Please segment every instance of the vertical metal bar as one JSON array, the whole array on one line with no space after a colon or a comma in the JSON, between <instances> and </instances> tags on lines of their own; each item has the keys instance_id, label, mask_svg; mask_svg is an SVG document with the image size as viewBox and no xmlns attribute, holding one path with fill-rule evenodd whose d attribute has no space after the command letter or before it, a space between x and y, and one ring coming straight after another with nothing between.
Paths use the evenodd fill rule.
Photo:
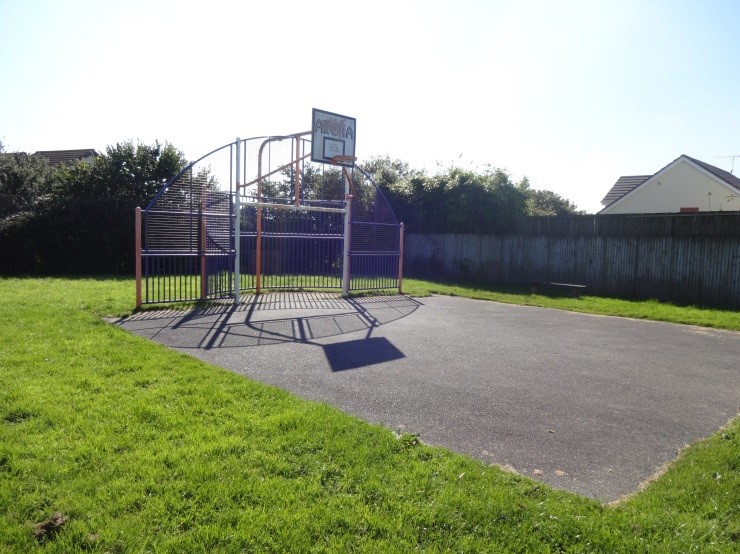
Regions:
<instances>
[{"instance_id":1,"label":"vertical metal bar","mask_svg":"<svg viewBox=\"0 0 740 554\"><path fill-rule=\"evenodd\" d=\"M171 300L170 293L170 276L172 272L171 267L171 263L167 264L167 257L164 260L164 278L161 283L161 289L160 296L165 300Z\"/></svg>"},{"instance_id":2,"label":"vertical metal bar","mask_svg":"<svg viewBox=\"0 0 740 554\"><path fill-rule=\"evenodd\" d=\"M399 294L403 294L402 290L403 276L403 270L404 248L405 227L403 221L399 226L399 250L398 273L398 290Z\"/></svg>"},{"instance_id":3,"label":"vertical metal bar","mask_svg":"<svg viewBox=\"0 0 740 554\"><path fill-rule=\"evenodd\" d=\"M202 204L203 200L201 198L201 209L199 213L201 238L200 243L200 260L201 264L200 271L201 282L200 291L200 299L205 301L208 291L207 282L206 251L206 219L203 213Z\"/></svg>"},{"instance_id":4,"label":"vertical metal bar","mask_svg":"<svg viewBox=\"0 0 740 554\"><path fill-rule=\"evenodd\" d=\"M352 196L350 193L350 184L347 169L342 167L343 178L345 187L345 195L346 211L344 221L344 234L343 257L342 293L345 297L348 293L350 288L350 255L350 242L351 238L350 233L350 225Z\"/></svg>"},{"instance_id":5,"label":"vertical metal bar","mask_svg":"<svg viewBox=\"0 0 740 554\"><path fill-rule=\"evenodd\" d=\"M140 207L135 207L135 269L136 291L136 309L140 309L142 305L142 255L141 251L142 241L142 227L141 223L142 215L142 211Z\"/></svg>"},{"instance_id":6,"label":"vertical metal bar","mask_svg":"<svg viewBox=\"0 0 740 554\"><path fill-rule=\"evenodd\" d=\"M189 180L190 184L189 191L189 200L188 219L187 219L189 235L189 251L193 252L195 250L193 242L193 212L194 208L193 203L194 198L193 187L192 170L192 166L189 171Z\"/></svg>"},{"instance_id":7,"label":"vertical metal bar","mask_svg":"<svg viewBox=\"0 0 740 554\"><path fill-rule=\"evenodd\" d=\"M236 182L234 204L234 246L235 250L234 261L234 301L235 305L240 305L240 281L241 237L241 214L240 193L241 171L241 139L237 137L236 142Z\"/></svg>"},{"instance_id":8,"label":"vertical metal bar","mask_svg":"<svg viewBox=\"0 0 740 554\"><path fill-rule=\"evenodd\" d=\"M261 285L262 257L262 207L258 206L256 209L256 241L255 250L256 254L255 261L255 278L256 280L255 293L260 294ZM258 155L258 170L257 193L257 198L258 202L262 202L261 188L262 180L262 152L263 142Z\"/></svg>"},{"instance_id":9,"label":"vertical metal bar","mask_svg":"<svg viewBox=\"0 0 740 554\"><path fill-rule=\"evenodd\" d=\"M296 207L300 206L300 174L299 170L301 154L301 147L300 143L301 141L300 137L296 136L295 139L296 144L295 157L295 205Z\"/></svg>"}]
</instances>

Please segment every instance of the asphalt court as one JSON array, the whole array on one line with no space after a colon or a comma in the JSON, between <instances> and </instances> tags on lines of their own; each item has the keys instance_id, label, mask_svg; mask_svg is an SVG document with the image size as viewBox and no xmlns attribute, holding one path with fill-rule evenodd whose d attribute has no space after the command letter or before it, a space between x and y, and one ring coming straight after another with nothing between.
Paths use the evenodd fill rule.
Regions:
<instances>
[{"instance_id":1,"label":"asphalt court","mask_svg":"<svg viewBox=\"0 0 740 554\"><path fill-rule=\"evenodd\" d=\"M419 434L423 442L443 446L493 464L505 466L556 487L608 502L636 490L685 445L710 435L738 413L740 398L740 333L441 296L416 299L400 295L345 299L322 293L272 293L246 298L240 306L218 306L184 312L169 310L145 311L116 323L124 329L259 381L275 385L312 400L326 402L366 420L400 431Z\"/></svg>"}]
</instances>

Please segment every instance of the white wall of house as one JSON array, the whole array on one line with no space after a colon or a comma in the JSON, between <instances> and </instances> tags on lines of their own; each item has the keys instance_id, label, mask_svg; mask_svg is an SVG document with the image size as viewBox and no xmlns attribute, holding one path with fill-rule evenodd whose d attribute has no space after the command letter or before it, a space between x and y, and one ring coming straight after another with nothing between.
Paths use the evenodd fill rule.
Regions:
<instances>
[{"instance_id":1,"label":"white wall of house","mask_svg":"<svg viewBox=\"0 0 740 554\"><path fill-rule=\"evenodd\" d=\"M652 177L634 190L600 212L604 214L647 213L667 213L680 212L682 208L696 208L700 211L740 211L740 194L718 180L713 176L685 160L680 160L674 165Z\"/></svg>"}]
</instances>

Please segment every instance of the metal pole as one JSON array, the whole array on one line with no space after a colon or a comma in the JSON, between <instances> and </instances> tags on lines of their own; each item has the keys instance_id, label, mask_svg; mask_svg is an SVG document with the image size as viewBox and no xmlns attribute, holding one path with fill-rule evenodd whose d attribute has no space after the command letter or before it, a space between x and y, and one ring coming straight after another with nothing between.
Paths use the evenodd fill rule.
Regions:
<instances>
[{"instance_id":1,"label":"metal pole","mask_svg":"<svg viewBox=\"0 0 740 554\"><path fill-rule=\"evenodd\" d=\"M207 245L206 222L203 209L204 199L202 195L201 200L201 209L199 210L200 230L200 262L201 266L200 271L201 278L200 295L201 300L207 300L208 288L207 259L206 255Z\"/></svg>"},{"instance_id":2,"label":"metal pole","mask_svg":"<svg viewBox=\"0 0 740 554\"><path fill-rule=\"evenodd\" d=\"M135 212L135 269L136 291L136 310L140 309L142 305L142 256L141 252L142 240L142 211L140 207L136 207Z\"/></svg>"},{"instance_id":3,"label":"metal pole","mask_svg":"<svg viewBox=\"0 0 740 554\"><path fill-rule=\"evenodd\" d=\"M398 282L398 290L399 294L403 294L402 290L403 274L404 245L405 231L405 227L403 221L399 227L399 259Z\"/></svg>"},{"instance_id":4,"label":"metal pole","mask_svg":"<svg viewBox=\"0 0 740 554\"><path fill-rule=\"evenodd\" d=\"M349 256L351 239L350 232L351 205L352 197L350 193L350 186L349 175L346 168L342 168L343 178L344 176L346 210L344 222L343 266L342 287L342 294L347 297L350 287L350 260Z\"/></svg>"},{"instance_id":5,"label":"metal pole","mask_svg":"<svg viewBox=\"0 0 740 554\"><path fill-rule=\"evenodd\" d=\"M256 237L255 260L255 293L260 295L261 285L261 273L262 269L261 265L262 251L262 208L258 206L256 209ZM262 154L264 146L269 142L268 138L260 147L258 155L257 202L262 202L261 188L262 184Z\"/></svg>"},{"instance_id":6,"label":"metal pole","mask_svg":"<svg viewBox=\"0 0 740 554\"><path fill-rule=\"evenodd\" d=\"M258 207L272 209L304 212L342 213L347 211L343 208L333 208L317 206L306 206L302 205L297 207L291 204L280 204L269 202L252 202L248 205Z\"/></svg>"},{"instance_id":7,"label":"metal pole","mask_svg":"<svg viewBox=\"0 0 740 554\"><path fill-rule=\"evenodd\" d=\"M301 156L300 137L296 136L295 139L296 143L295 158L295 206L298 207L300 206L300 160Z\"/></svg>"},{"instance_id":8,"label":"metal pole","mask_svg":"<svg viewBox=\"0 0 740 554\"><path fill-rule=\"evenodd\" d=\"M234 203L234 213L235 217L234 226L235 253L234 264L234 302L237 307L240 303L240 265L241 251L240 228L241 219L240 212L240 192L241 170L241 139L237 136L236 143L236 191Z\"/></svg>"}]
</instances>

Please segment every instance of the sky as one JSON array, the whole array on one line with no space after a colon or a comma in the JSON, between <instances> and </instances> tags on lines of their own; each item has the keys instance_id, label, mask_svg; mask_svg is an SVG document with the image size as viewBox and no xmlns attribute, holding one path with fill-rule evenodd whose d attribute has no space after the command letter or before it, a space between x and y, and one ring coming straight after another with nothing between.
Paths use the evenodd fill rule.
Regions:
<instances>
[{"instance_id":1,"label":"sky","mask_svg":"<svg viewBox=\"0 0 740 554\"><path fill-rule=\"evenodd\" d=\"M0 139L7 152L91 148L101 151L122 141L169 142L193 160L240 137L290 134L310 130L312 107L352 117L357 121L356 154L359 160L386 155L432 173L454 166L480 171L502 167L517 181L526 176L533 188L552 190L589 212L599 211L601 200L620 175L653 174L683 153L740 175L740 146L740 0L545 0L348 1L165 1L0 0Z\"/></svg>"}]
</instances>

